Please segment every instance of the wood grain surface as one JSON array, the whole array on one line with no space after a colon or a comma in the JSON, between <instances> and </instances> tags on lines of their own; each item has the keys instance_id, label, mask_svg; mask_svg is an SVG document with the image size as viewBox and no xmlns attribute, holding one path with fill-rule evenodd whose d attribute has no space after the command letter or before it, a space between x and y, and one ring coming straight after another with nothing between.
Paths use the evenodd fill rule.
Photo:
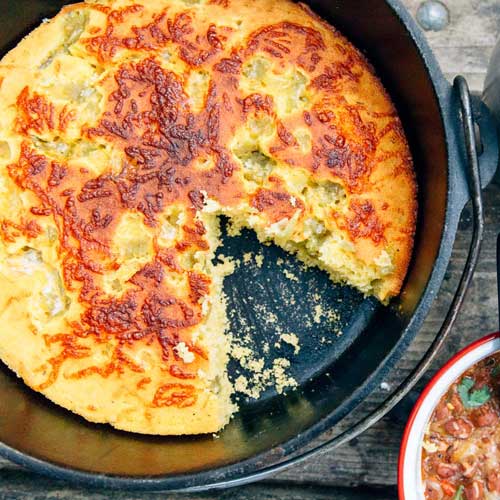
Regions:
<instances>
[{"instance_id":1,"label":"wood grain surface","mask_svg":"<svg viewBox=\"0 0 500 500\"><path fill-rule=\"evenodd\" d=\"M396 481L397 459L404 423L412 405L411 397L383 420L356 440L333 452L314 457L302 466L296 467L261 483L225 491L202 494L169 495L86 490L64 483L40 477L0 458L0 499L112 499L162 498L193 500L197 499L272 500L278 499L297 500L314 499L321 500L332 499L387 500L396 498ZM490 55L499 34L500 24L500 0L447 0L452 23L443 31L425 33L445 74L451 80L457 73L466 76L473 90L481 92ZM500 229L500 186L493 184L485 191L486 219L486 235L480 263L466 301L453 332L435 365L419 386L420 389L440 365L461 347L482 335L498 329L498 318L496 297L495 242ZM419 359L440 326L454 291L466 258L470 236L470 213L468 207L463 215L452 258L442 289L423 328L403 359L385 382L390 388L402 381ZM387 394L380 388L359 410L365 411L376 406ZM420 4L420 0L402 0L414 15ZM330 437L326 434L318 442Z\"/></svg>"}]
</instances>

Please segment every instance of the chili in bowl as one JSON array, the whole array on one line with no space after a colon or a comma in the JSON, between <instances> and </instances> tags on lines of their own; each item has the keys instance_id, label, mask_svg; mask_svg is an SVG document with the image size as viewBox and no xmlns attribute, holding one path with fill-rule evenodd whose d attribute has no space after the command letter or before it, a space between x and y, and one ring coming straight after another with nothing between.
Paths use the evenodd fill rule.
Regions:
<instances>
[{"instance_id":1,"label":"chili in bowl","mask_svg":"<svg viewBox=\"0 0 500 500\"><path fill-rule=\"evenodd\" d=\"M400 500L500 500L500 332L479 340L467 347L451 359L434 377L423 392L416 404L406 427L400 452L398 481Z\"/></svg>"}]
</instances>

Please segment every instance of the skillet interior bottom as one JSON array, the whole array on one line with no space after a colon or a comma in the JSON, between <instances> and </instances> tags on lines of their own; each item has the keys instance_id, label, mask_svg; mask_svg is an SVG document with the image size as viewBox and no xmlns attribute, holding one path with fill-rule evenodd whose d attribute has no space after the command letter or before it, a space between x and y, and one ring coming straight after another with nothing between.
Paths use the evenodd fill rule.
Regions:
<instances>
[{"instance_id":1,"label":"skillet interior bottom","mask_svg":"<svg viewBox=\"0 0 500 500\"><path fill-rule=\"evenodd\" d=\"M225 282L233 331L239 335L252 328L256 353L266 342L273 346L277 324L283 332L294 333L300 338L300 352L292 356L293 347L284 344L277 350L295 360L289 372L298 382L299 389L283 396L268 389L258 401L241 401L241 411L218 437L204 436L173 438L156 438L123 433L101 425L90 424L51 403L28 389L5 368L0 369L0 442L37 458L80 470L134 477L177 476L175 487L242 475L266 465L306 443L321 431L337 422L378 384L388 368L380 369L387 356L396 349L400 355L418 330L422 315L411 324L414 312L424 293L434 267L444 228L447 197L447 153L442 117L429 73L407 30L388 2L380 0L326 0L311 2L312 7L364 50L396 102L411 145L418 176L420 209L414 256L402 296L389 307L381 307L372 299L364 299L352 289L332 285L321 271L301 269L293 258L274 247L262 247L249 232L237 238L226 238L222 253L242 260L245 252L264 253L263 267L241 265ZM54 15L61 3L44 0L14 0L6 2L3 19L7 29L0 32L0 48L6 50L43 18ZM239 465L225 475L184 479L180 475L209 470L244 461L264 452L270 453L245 465ZM320 324L314 321L314 308L318 304L325 311L335 311L339 319L333 329L343 334L337 336L325 316ZM234 375L239 375L238 362L229 367ZM284 268L296 276L298 281L285 277ZM276 321L268 321L270 311L276 316ZM279 257L285 262L277 266Z\"/></svg>"}]
</instances>

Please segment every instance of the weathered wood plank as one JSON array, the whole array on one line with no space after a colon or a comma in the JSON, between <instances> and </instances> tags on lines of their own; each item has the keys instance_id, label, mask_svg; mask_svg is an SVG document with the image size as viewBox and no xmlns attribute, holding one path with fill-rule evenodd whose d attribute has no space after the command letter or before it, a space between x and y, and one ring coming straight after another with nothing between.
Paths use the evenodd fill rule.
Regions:
<instances>
[{"instance_id":1,"label":"weathered wood plank","mask_svg":"<svg viewBox=\"0 0 500 500\"><path fill-rule=\"evenodd\" d=\"M426 31L427 38L433 47L468 47L477 46L490 47L494 46L500 32L500 27L498 23L500 16L500 3L496 0L444 0L443 2L447 7L450 13L450 25L444 30L437 32ZM403 0L403 3L410 11L414 15L423 0Z\"/></svg>"},{"instance_id":2,"label":"weathered wood plank","mask_svg":"<svg viewBox=\"0 0 500 500\"><path fill-rule=\"evenodd\" d=\"M389 500L395 498L396 493L394 488L372 489L328 488L315 485L301 485L293 486L286 484L275 484L263 483L224 490L198 494L167 494L160 492L152 493L119 491L113 490L91 490L73 486L61 481L52 481L39 476L21 471L5 471L0 474L0 485L8 484L8 488L0 486L0 500L44 500L48 499L59 500L84 500L91 497L95 500L138 500L146 498L151 500L168 498L168 500L253 500L257 498L263 500L332 500Z\"/></svg>"},{"instance_id":3,"label":"weathered wood plank","mask_svg":"<svg viewBox=\"0 0 500 500\"><path fill-rule=\"evenodd\" d=\"M428 40L447 78L452 79L457 73L466 76L472 89L476 91L482 91L485 76L490 55L500 34L500 2L496 0L444 0L449 10L451 22L447 28L439 32L426 32ZM403 0L404 4L408 7L413 15L416 11L422 0Z\"/></svg>"}]
</instances>

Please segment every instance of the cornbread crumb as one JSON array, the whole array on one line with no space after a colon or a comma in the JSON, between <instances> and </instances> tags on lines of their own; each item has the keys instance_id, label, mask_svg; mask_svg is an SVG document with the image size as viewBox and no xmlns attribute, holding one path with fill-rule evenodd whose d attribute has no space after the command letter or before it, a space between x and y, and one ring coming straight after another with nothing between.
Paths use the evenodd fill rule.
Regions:
<instances>
[{"instance_id":1,"label":"cornbread crumb","mask_svg":"<svg viewBox=\"0 0 500 500\"><path fill-rule=\"evenodd\" d=\"M297 276L288 270L286 268L283 272L286 278L292 281L299 282L299 280Z\"/></svg>"},{"instance_id":2,"label":"cornbread crumb","mask_svg":"<svg viewBox=\"0 0 500 500\"><path fill-rule=\"evenodd\" d=\"M248 252L243 255L243 262L246 264L250 263L252 260L253 255L252 252Z\"/></svg>"},{"instance_id":3,"label":"cornbread crumb","mask_svg":"<svg viewBox=\"0 0 500 500\"><path fill-rule=\"evenodd\" d=\"M248 361L247 368L251 371L255 373L259 373L263 371L264 367L264 359L260 358L261 359L252 359Z\"/></svg>"},{"instance_id":4,"label":"cornbread crumb","mask_svg":"<svg viewBox=\"0 0 500 500\"><path fill-rule=\"evenodd\" d=\"M321 323L321 319L323 315L323 310L321 305L319 304L315 306L314 309L315 314L314 315L314 319L313 319L315 323L319 324Z\"/></svg>"},{"instance_id":5,"label":"cornbread crumb","mask_svg":"<svg viewBox=\"0 0 500 500\"><path fill-rule=\"evenodd\" d=\"M250 348L240 345L233 345L231 351L231 353L233 357L241 362L246 364L246 359L252 355L252 351Z\"/></svg>"},{"instance_id":6,"label":"cornbread crumb","mask_svg":"<svg viewBox=\"0 0 500 500\"><path fill-rule=\"evenodd\" d=\"M243 333L231 338L230 347L230 355L240 366L246 374L239 374L233 382L235 392L256 399L268 388L274 388L280 395L285 389L296 387L298 382L286 372L291 365L289 360L282 357L275 358L266 364L266 359L259 357L250 328ZM294 349L294 354L298 353L300 349L298 337L294 334L283 334L279 325L276 325L276 330L280 340L292 345ZM270 347L267 342L262 350L266 355L270 353ZM277 319L274 314L270 316L273 320ZM282 347L279 341L275 347Z\"/></svg>"},{"instance_id":7,"label":"cornbread crumb","mask_svg":"<svg viewBox=\"0 0 500 500\"><path fill-rule=\"evenodd\" d=\"M187 364L191 363L195 360L195 356L193 352L190 351L188 347L184 342L179 342L174 348L174 350L177 354L183 361L183 362Z\"/></svg>"},{"instance_id":8,"label":"cornbread crumb","mask_svg":"<svg viewBox=\"0 0 500 500\"><path fill-rule=\"evenodd\" d=\"M251 380L241 374L234 382L234 388L236 392L243 394L256 400L264 390L273 386L277 393L282 394L287 388L293 388L298 386L297 382L294 378L287 374L287 370L290 366L290 360L283 358L277 358L273 360L272 367L252 373Z\"/></svg>"},{"instance_id":9,"label":"cornbread crumb","mask_svg":"<svg viewBox=\"0 0 500 500\"><path fill-rule=\"evenodd\" d=\"M329 309L325 311L321 304L317 304L314 308L314 315L313 320L315 324L320 324L323 318L325 320L332 325L339 322L340 318L338 313L333 309ZM335 333L338 334L342 334L341 330L336 330ZM314 298L318 301L319 299Z\"/></svg>"},{"instance_id":10,"label":"cornbread crumb","mask_svg":"<svg viewBox=\"0 0 500 500\"><path fill-rule=\"evenodd\" d=\"M247 393L248 389L248 379L246 378L242 375L240 375L234 382L234 388L236 392Z\"/></svg>"},{"instance_id":11,"label":"cornbread crumb","mask_svg":"<svg viewBox=\"0 0 500 500\"><path fill-rule=\"evenodd\" d=\"M294 354L297 355L300 351L299 339L297 335L293 333L285 333L280 336L280 339L284 342L289 344L294 347Z\"/></svg>"},{"instance_id":12,"label":"cornbread crumb","mask_svg":"<svg viewBox=\"0 0 500 500\"><path fill-rule=\"evenodd\" d=\"M275 379L275 386L276 390L280 395L287 388L292 388L298 386L296 380L286 374L286 369L290 367L290 360L283 358L276 358L273 363L273 375Z\"/></svg>"},{"instance_id":13,"label":"cornbread crumb","mask_svg":"<svg viewBox=\"0 0 500 500\"><path fill-rule=\"evenodd\" d=\"M223 271L224 275L228 275L233 273L237 267L241 264L241 261L230 256L225 256L224 254L220 254L216 257L222 265L223 267Z\"/></svg>"},{"instance_id":14,"label":"cornbread crumb","mask_svg":"<svg viewBox=\"0 0 500 500\"><path fill-rule=\"evenodd\" d=\"M264 260L264 256L262 253L258 253L260 254L255 255L255 261L258 268L261 268L263 264Z\"/></svg>"},{"instance_id":15,"label":"cornbread crumb","mask_svg":"<svg viewBox=\"0 0 500 500\"><path fill-rule=\"evenodd\" d=\"M272 311L268 310L265 304L258 304L255 308L257 313L262 317L267 324L273 324L273 325L278 323L278 318L276 314Z\"/></svg>"}]
</instances>

